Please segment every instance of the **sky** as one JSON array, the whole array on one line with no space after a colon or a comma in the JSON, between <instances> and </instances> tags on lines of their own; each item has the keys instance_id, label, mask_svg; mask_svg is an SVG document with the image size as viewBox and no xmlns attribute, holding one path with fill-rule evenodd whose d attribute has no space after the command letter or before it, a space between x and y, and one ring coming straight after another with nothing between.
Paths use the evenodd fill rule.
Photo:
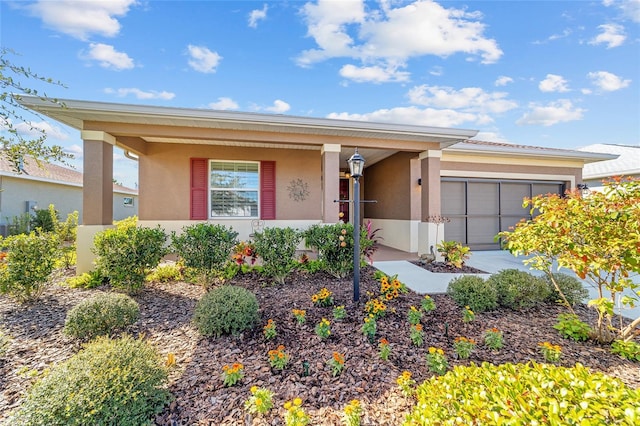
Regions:
<instances>
[{"instance_id":1,"label":"sky","mask_svg":"<svg viewBox=\"0 0 640 426\"><path fill-rule=\"evenodd\" d=\"M64 85L49 85L30 79L22 83L51 97L79 100L266 113L396 123L478 130L478 140L572 149L598 143L640 145L640 0L554 1L501 1L355 0L271 1L54 0L28 1L0 0L0 46L15 51L7 59ZM49 143L59 145L76 156L72 163L82 172L82 142L78 131L51 120L36 116L26 119L47 131ZM114 179L135 189L138 165L116 150L114 161Z\"/></svg>"}]
</instances>

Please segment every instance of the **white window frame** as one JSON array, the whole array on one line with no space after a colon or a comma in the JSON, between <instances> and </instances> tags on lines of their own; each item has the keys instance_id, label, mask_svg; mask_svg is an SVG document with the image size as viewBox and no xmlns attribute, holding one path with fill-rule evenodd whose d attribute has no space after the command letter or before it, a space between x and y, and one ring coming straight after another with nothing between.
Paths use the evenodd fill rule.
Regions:
<instances>
[{"instance_id":1,"label":"white window frame","mask_svg":"<svg viewBox=\"0 0 640 426\"><path fill-rule=\"evenodd\" d=\"M224 219L232 219L241 220L245 219L249 220L258 219L260 215L261 189L260 191L260 161L230 160L209 159L208 162L207 189L208 187L208 215L209 219L223 220ZM213 187L212 189L211 180L212 167L213 163L251 164L256 164L258 172L257 185L255 188L220 188L219 191L256 192L257 194L257 207L255 216L233 216L229 215L217 216L213 215L212 204L211 206L212 198L212 193L217 190Z\"/></svg>"}]
</instances>

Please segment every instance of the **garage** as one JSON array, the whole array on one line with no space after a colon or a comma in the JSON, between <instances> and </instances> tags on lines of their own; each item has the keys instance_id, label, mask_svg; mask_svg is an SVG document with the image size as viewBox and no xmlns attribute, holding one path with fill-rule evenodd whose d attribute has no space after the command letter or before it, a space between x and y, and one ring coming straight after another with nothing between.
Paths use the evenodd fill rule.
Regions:
<instances>
[{"instance_id":1,"label":"garage","mask_svg":"<svg viewBox=\"0 0 640 426\"><path fill-rule=\"evenodd\" d=\"M442 214L450 220L444 227L446 240L455 240L467 245L473 250L495 250L500 248L494 238L497 233L508 229L516 224L523 218L530 219L529 210L522 207L522 198L551 193L564 194L564 182L554 181L536 181L448 178L443 177L441 190Z\"/></svg>"}]
</instances>

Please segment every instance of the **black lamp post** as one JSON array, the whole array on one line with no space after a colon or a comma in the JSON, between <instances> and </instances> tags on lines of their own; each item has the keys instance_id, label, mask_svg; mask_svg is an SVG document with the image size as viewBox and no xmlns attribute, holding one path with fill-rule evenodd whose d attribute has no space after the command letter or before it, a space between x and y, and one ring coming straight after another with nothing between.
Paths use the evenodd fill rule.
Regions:
<instances>
[{"instance_id":1,"label":"black lamp post","mask_svg":"<svg viewBox=\"0 0 640 426\"><path fill-rule=\"evenodd\" d=\"M353 301L358 303L359 299L360 263L360 196L359 179L363 174L365 159L358 152L357 147L354 153L347 161L349 165L351 177L354 179L354 192L353 196L354 216L353 222L354 228L354 247L353 260L354 264L353 279Z\"/></svg>"}]
</instances>

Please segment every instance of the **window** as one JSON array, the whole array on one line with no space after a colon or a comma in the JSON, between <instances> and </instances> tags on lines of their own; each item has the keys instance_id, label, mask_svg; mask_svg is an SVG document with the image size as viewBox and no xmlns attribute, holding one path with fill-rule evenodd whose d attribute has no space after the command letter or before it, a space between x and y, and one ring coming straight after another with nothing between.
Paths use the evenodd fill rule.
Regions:
<instances>
[{"instance_id":1,"label":"window","mask_svg":"<svg viewBox=\"0 0 640 426\"><path fill-rule=\"evenodd\" d=\"M134 205L134 198L132 197L123 197L123 205L127 207L133 207Z\"/></svg>"},{"instance_id":2,"label":"window","mask_svg":"<svg viewBox=\"0 0 640 426\"><path fill-rule=\"evenodd\" d=\"M210 195L210 217L259 217L259 197L260 181L259 176L260 162L237 162L212 160L210 164L210 179L209 183Z\"/></svg>"}]
</instances>

